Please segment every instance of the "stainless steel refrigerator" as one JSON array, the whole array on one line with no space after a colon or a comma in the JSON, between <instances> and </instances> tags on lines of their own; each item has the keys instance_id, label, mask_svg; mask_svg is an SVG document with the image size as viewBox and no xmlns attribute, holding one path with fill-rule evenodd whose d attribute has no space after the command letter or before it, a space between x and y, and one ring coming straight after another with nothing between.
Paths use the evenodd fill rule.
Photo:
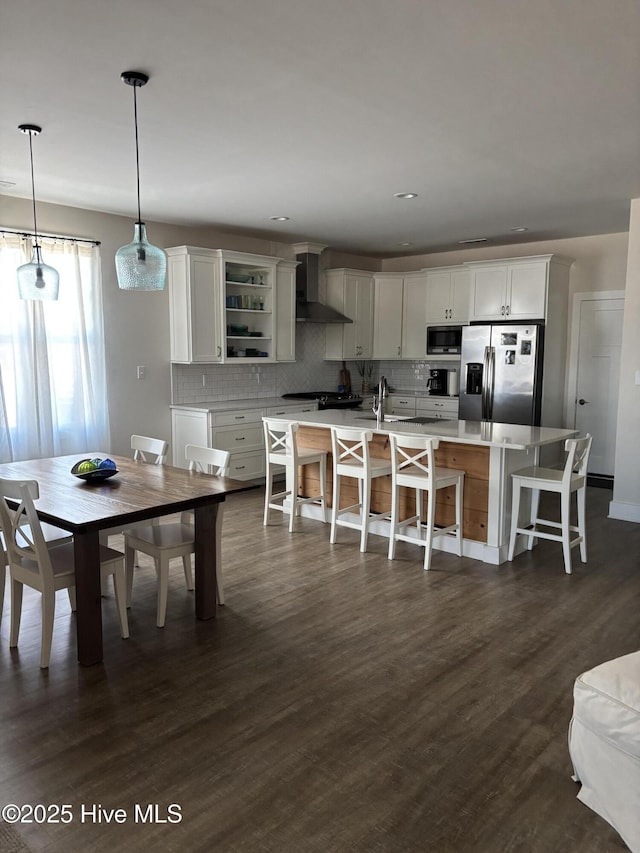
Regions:
<instances>
[{"instance_id":1,"label":"stainless steel refrigerator","mask_svg":"<svg viewBox=\"0 0 640 853\"><path fill-rule=\"evenodd\" d=\"M463 327L461 353L461 374L459 408L459 419L530 425L540 425L542 390L542 372L544 336L544 323L521 324L503 323L488 325L472 325Z\"/></svg>"}]
</instances>

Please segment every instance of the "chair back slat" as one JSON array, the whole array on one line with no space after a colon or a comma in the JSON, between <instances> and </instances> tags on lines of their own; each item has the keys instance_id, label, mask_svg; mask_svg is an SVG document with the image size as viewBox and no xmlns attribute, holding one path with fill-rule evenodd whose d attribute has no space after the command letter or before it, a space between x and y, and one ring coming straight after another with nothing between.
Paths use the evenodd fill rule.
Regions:
<instances>
[{"instance_id":1,"label":"chair back slat","mask_svg":"<svg viewBox=\"0 0 640 853\"><path fill-rule=\"evenodd\" d=\"M427 478L431 477L435 468L435 451L439 446L439 439L420 436L405 436L392 433L390 439L392 470L395 474L418 474Z\"/></svg>"},{"instance_id":2,"label":"chair back slat","mask_svg":"<svg viewBox=\"0 0 640 853\"><path fill-rule=\"evenodd\" d=\"M189 470L220 476L228 476L228 472L231 456L231 452L213 448L189 444L185 448L185 456L189 464Z\"/></svg>"},{"instance_id":3,"label":"chair back slat","mask_svg":"<svg viewBox=\"0 0 640 853\"><path fill-rule=\"evenodd\" d=\"M296 436L299 426L297 422L290 422L279 420L264 418L263 423L266 453L275 458L271 461L277 461L277 456L287 456L292 458L296 462L298 457L297 444L297 440Z\"/></svg>"},{"instance_id":4,"label":"chair back slat","mask_svg":"<svg viewBox=\"0 0 640 853\"><path fill-rule=\"evenodd\" d=\"M333 427L331 431L332 449L334 460L334 465L340 464L353 465L368 467L369 457L369 444L374 434L369 430L362 430Z\"/></svg>"},{"instance_id":5,"label":"chair back slat","mask_svg":"<svg viewBox=\"0 0 640 853\"><path fill-rule=\"evenodd\" d=\"M584 438L567 439L565 443L565 449L567 453L563 475L563 481L567 481L571 480L572 475L586 476L588 462L591 450L592 442L592 435L587 433Z\"/></svg>"},{"instance_id":6,"label":"chair back slat","mask_svg":"<svg viewBox=\"0 0 640 853\"><path fill-rule=\"evenodd\" d=\"M36 480L9 480L0 478L0 519L9 565L14 564L20 565L24 561L32 561L37 565L44 582L53 586L53 571L40 520L37 514L33 501L39 497L39 488Z\"/></svg>"},{"instance_id":7,"label":"chair back slat","mask_svg":"<svg viewBox=\"0 0 640 853\"><path fill-rule=\"evenodd\" d=\"M133 460L140 460L149 463L160 465L164 463L168 448L168 444L165 440L135 434L131 436L131 448L134 452Z\"/></svg>"}]
</instances>

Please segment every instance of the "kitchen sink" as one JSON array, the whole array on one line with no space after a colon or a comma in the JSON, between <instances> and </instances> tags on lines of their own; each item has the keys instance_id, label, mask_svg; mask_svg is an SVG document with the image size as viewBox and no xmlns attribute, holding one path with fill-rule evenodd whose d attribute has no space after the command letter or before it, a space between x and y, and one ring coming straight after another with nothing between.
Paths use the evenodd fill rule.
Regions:
<instances>
[{"instance_id":1,"label":"kitchen sink","mask_svg":"<svg viewBox=\"0 0 640 853\"><path fill-rule=\"evenodd\" d=\"M395 416L385 416L383 423L409 423L425 425L441 422L447 422L447 419L422 416L411 417ZM356 419L358 420L373 421L377 421L377 418L373 415L365 415Z\"/></svg>"}]
</instances>

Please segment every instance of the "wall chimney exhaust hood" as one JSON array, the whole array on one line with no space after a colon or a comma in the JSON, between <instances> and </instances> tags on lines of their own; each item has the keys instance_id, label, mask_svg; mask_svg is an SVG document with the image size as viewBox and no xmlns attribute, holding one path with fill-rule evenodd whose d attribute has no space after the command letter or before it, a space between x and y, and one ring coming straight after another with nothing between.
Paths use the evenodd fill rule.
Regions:
<instances>
[{"instance_id":1,"label":"wall chimney exhaust hood","mask_svg":"<svg viewBox=\"0 0 640 853\"><path fill-rule=\"evenodd\" d=\"M296 269L296 321L303 323L353 323L353 320L319 301L319 255L326 246L310 243L300 243L294 245L298 265Z\"/></svg>"}]
</instances>

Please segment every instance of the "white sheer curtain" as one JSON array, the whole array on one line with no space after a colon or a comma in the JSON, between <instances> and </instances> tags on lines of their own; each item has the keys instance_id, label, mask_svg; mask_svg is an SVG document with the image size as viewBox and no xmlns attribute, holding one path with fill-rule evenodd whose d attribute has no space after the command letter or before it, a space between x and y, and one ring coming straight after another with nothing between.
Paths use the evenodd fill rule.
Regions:
<instances>
[{"instance_id":1,"label":"white sheer curtain","mask_svg":"<svg viewBox=\"0 0 640 853\"><path fill-rule=\"evenodd\" d=\"M42 238L43 259L58 270L60 277L60 292L58 301L31 302L19 300L16 272L18 266L31 260L32 242L19 236L0 233L0 365L9 435L7 445L15 460L109 449L109 435L104 336L99 248L88 244Z\"/></svg>"}]
</instances>

